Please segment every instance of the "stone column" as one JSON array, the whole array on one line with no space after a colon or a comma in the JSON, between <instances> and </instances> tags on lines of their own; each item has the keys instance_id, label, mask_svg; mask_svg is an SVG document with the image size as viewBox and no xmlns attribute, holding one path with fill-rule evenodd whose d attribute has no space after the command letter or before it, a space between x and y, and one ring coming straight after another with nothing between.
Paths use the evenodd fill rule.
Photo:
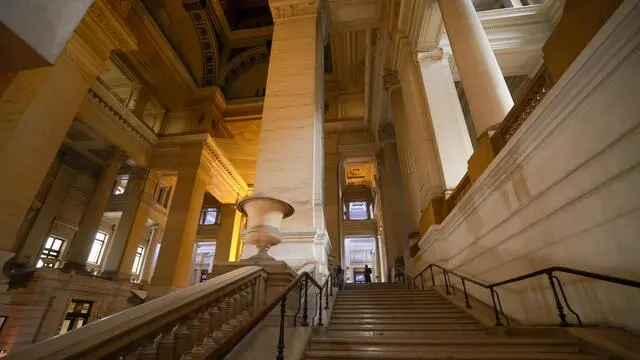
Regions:
<instances>
[{"instance_id":1,"label":"stone column","mask_svg":"<svg viewBox=\"0 0 640 360\"><path fill-rule=\"evenodd\" d=\"M28 258L31 265L35 266L40 256L41 251L50 229L52 223L57 215L74 178L75 170L63 161L59 170L43 204L29 233L19 252L19 258Z\"/></svg>"},{"instance_id":2,"label":"stone column","mask_svg":"<svg viewBox=\"0 0 640 360\"><path fill-rule=\"evenodd\" d=\"M188 287L191 272L192 259L198 224L204 196L206 189L206 182L205 177L200 168L200 162L202 154L202 146L191 149L183 149L177 176L177 181L161 247L151 284L156 286L171 289Z\"/></svg>"},{"instance_id":3,"label":"stone column","mask_svg":"<svg viewBox=\"0 0 640 360\"><path fill-rule=\"evenodd\" d=\"M430 113L443 172L446 190L454 189L467 171L467 162L473 151L471 141L454 82L450 67L441 49L428 52L418 53L417 59L420 67Z\"/></svg>"},{"instance_id":4,"label":"stone column","mask_svg":"<svg viewBox=\"0 0 640 360\"><path fill-rule=\"evenodd\" d=\"M54 65L50 67L23 71L16 74L4 88L0 102L0 167L13 180L4 183L0 190L0 203L4 207L0 214L0 264L17 251L16 234L29 208L53 159L91 84L99 74L107 70L106 61L114 49L126 51L136 47L134 38L124 27L106 0L95 0Z\"/></svg>"},{"instance_id":5,"label":"stone column","mask_svg":"<svg viewBox=\"0 0 640 360\"><path fill-rule=\"evenodd\" d=\"M452 48L459 74L476 128L476 133L480 136L490 127L502 121L513 105L513 101L494 53L478 16L470 0L448 0L439 2L444 23Z\"/></svg>"},{"instance_id":6,"label":"stone column","mask_svg":"<svg viewBox=\"0 0 640 360\"><path fill-rule=\"evenodd\" d=\"M221 212L220 219L220 225L216 242L214 258L212 262L216 264L221 263L225 263L231 261L230 257L232 252L237 250L233 244L238 241L242 214L236 210L235 204L225 204L219 207Z\"/></svg>"},{"instance_id":7,"label":"stone column","mask_svg":"<svg viewBox=\"0 0 640 360\"><path fill-rule=\"evenodd\" d=\"M341 248L340 223L342 221L341 212L341 203L339 194L340 172L340 159L338 154L328 154L325 158L325 212L327 232L332 245L332 253L334 260L334 265L340 262L341 257L340 252Z\"/></svg>"},{"instance_id":8,"label":"stone column","mask_svg":"<svg viewBox=\"0 0 640 360\"><path fill-rule=\"evenodd\" d=\"M109 277L117 276L123 278L128 278L131 274L130 270L123 272L119 271L123 262L123 256L130 247L134 244L133 253L135 257L135 248L139 245L141 236L144 231L144 226L147 220L149 211L148 205L142 202L142 195L148 175L148 169L136 169L129 174L129 178L125 194L126 200L117 229L105 258L102 269L102 276ZM133 257L130 264L133 265Z\"/></svg>"},{"instance_id":9,"label":"stone column","mask_svg":"<svg viewBox=\"0 0 640 360\"><path fill-rule=\"evenodd\" d=\"M114 148L106 167L103 171L83 215L79 224L79 228L74 237L67 255L67 259L63 269L67 271L75 270L82 273L86 272L85 265L95 238L96 233L102 219L107 204L112 192L118 172L124 157L122 152L118 149Z\"/></svg>"},{"instance_id":10,"label":"stone column","mask_svg":"<svg viewBox=\"0 0 640 360\"><path fill-rule=\"evenodd\" d=\"M411 144L409 141L407 123L401 89L398 81L397 74L387 73L384 78L385 82L385 88L389 95L389 102L387 108L389 118L393 118L395 133L397 136L397 149L401 170L402 179L404 186L404 195L409 232L418 231L418 223L420 215L420 189L418 183L419 180L414 159L414 154L411 150Z\"/></svg>"},{"instance_id":11,"label":"stone column","mask_svg":"<svg viewBox=\"0 0 640 360\"><path fill-rule=\"evenodd\" d=\"M314 258L313 243L318 235L325 231L322 209L322 166L318 163L322 161L323 92L322 66L323 62L323 37L319 11L316 7L316 1L306 1L269 0L275 23L261 129L259 153L256 169L254 194L283 200L295 207L295 214L282 223L282 237L296 239L295 249L285 242L270 251L276 259L304 262ZM244 246L243 259L256 253L256 246Z\"/></svg>"},{"instance_id":12,"label":"stone column","mask_svg":"<svg viewBox=\"0 0 640 360\"><path fill-rule=\"evenodd\" d=\"M158 225L155 225L148 248L146 250L145 259L142 272L139 280L149 283L151 281L157 261L158 251L157 246L161 243L164 232L164 229Z\"/></svg>"},{"instance_id":13,"label":"stone column","mask_svg":"<svg viewBox=\"0 0 640 360\"><path fill-rule=\"evenodd\" d=\"M378 133L378 137L381 148L377 154L378 168L380 172L380 190L383 220L383 227L387 260L387 266L392 268L395 263L395 258L403 256L408 249L407 207L404 200L405 194L401 176L401 172L396 145L395 131L392 123L386 122L379 126Z\"/></svg>"}]
</instances>

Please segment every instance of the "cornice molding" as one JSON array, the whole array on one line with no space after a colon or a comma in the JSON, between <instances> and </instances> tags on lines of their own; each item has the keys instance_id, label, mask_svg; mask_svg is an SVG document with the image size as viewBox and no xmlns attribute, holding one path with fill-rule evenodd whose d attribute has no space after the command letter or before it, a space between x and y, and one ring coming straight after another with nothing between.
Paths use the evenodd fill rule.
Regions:
<instances>
[{"instance_id":1,"label":"cornice molding","mask_svg":"<svg viewBox=\"0 0 640 360\"><path fill-rule=\"evenodd\" d=\"M248 191L248 186L242 177L219 147L215 143L211 137L208 136L204 145L203 157L204 163L210 167L214 179L208 188L215 188L214 193L217 199L223 203L232 203L246 195Z\"/></svg>"},{"instance_id":2,"label":"cornice molding","mask_svg":"<svg viewBox=\"0 0 640 360\"><path fill-rule=\"evenodd\" d=\"M134 137L142 146L152 146L157 140L157 136L143 124L123 105L110 94L109 92L100 82L96 81L88 91L87 98L91 104L95 106L118 126L118 127Z\"/></svg>"}]
</instances>

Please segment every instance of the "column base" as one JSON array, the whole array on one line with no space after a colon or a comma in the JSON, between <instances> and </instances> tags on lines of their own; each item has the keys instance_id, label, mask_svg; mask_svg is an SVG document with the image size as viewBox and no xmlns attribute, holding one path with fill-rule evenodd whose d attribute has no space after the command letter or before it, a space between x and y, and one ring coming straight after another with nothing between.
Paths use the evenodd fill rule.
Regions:
<instances>
[{"instance_id":1,"label":"column base","mask_svg":"<svg viewBox=\"0 0 640 360\"><path fill-rule=\"evenodd\" d=\"M85 264L80 263L72 261L66 261L61 270L64 273L68 273L75 272L75 274L79 275L88 276L92 276L93 274L87 269Z\"/></svg>"}]
</instances>

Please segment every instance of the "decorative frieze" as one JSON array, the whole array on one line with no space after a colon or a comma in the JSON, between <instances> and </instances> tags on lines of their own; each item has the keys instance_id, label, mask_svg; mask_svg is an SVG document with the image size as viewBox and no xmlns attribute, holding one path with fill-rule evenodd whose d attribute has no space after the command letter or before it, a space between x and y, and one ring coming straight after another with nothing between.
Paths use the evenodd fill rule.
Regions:
<instances>
[{"instance_id":1,"label":"decorative frieze","mask_svg":"<svg viewBox=\"0 0 640 360\"><path fill-rule=\"evenodd\" d=\"M288 20L294 18L313 16L318 13L318 9L315 0L305 0L305 1L282 3L277 2L279 1L270 1L271 12L273 17L275 21L282 20Z\"/></svg>"},{"instance_id":2,"label":"decorative frieze","mask_svg":"<svg viewBox=\"0 0 640 360\"><path fill-rule=\"evenodd\" d=\"M215 85L216 78L220 61L217 41L214 27L209 18L206 12L206 2L198 0L183 0L183 7L188 12L195 27L201 46L203 62L203 78L200 83L201 86L208 87Z\"/></svg>"},{"instance_id":3,"label":"decorative frieze","mask_svg":"<svg viewBox=\"0 0 640 360\"><path fill-rule=\"evenodd\" d=\"M383 79L384 89L388 92L392 90L396 87L400 86L400 83L397 70L385 69L384 72Z\"/></svg>"}]
</instances>

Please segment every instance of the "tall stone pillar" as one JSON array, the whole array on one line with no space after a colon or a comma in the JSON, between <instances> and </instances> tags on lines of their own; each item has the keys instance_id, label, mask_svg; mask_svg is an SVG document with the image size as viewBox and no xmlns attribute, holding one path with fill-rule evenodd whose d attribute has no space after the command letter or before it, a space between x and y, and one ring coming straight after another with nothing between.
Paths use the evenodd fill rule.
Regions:
<instances>
[{"instance_id":1,"label":"tall stone pillar","mask_svg":"<svg viewBox=\"0 0 640 360\"><path fill-rule=\"evenodd\" d=\"M332 253L334 260L334 265L340 262L341 256L340 250L341 248L340 223L342 219L341 214L341 204L339 192L340 180L340 159L339 154L327 154L325 158L325 212L327 232L331 242L332 248Z\"/></svg>"},{"instance_id":2,"label":"tall stone pillar","mask_svg":"<svg viewBox=\"0 0 640 360\"><path fill-rule=\"evenodd\" d=\"M380 181L381 199L383 218L383 227L387 260L387 265L390 269L394 266L396 258L403 257L408 250L407 207L404 200L405 196L404 189L401 177L401 172L396 145L395 131L392 123L387 122L380 125L378 132L378 137L381 148L377 154L378 168L380 172ZM387 272L388 268L383 270Z\"/></svg>"},{"instance_id":3,"label":"tall stone pillar","mask_svg":"<svg viewBox=\"0 0 640 360\"><path fill-rule=\"evenodd\" d=\"M0 203L4 205L0 215L0 264L17 252L16 235L23 220L57 151L91 84L99 74L107 70L106 62L114 49L126 51L136 48L135 39L125 28L106 0L95 0L66 45L62 54L52 67L22 71L11 78L9 84L5 86L0 101L0 167L12 181L5 182L0 189Z\"/></svg>"},{"instance_id":4,"label":"tall stone pillar","mask_svg":"<svg viewBox=\"0 0 640 360\"><path fill-rule=\"evenodd\" d=\"M323 105L324 83L322 75L323 57L323 40L321 14L314 0L293 1L283 0L270 0L271 11L275 22L261 129L259 153L256 170L254 192L255 196L265 196L284 200L295 208L295 214L283 222L281 234L283 243L270 250L270 255L279 260L285 260L290 264L305 263L311 260L322 262L314 253L314 244L325 232L322 199ZM245 245L242 258L249 257L257 253L255 246ZM325 235L321 242L329 249L328 240ZM288 244L288 239L296 241Z\"/></svg>"},{"instance_id":5,"label":"tall stone pillar","mask_svg":"<svg viewBox=\"0 0 640 360\"><path fill-rule=\"evenodd\" d=\"M467 0L447 0L439 2L444 23L452 48L459 74L476 128L476 132L479 136L492 126L502 121L513 105L513 101L494 53L478 16L471 1Z\"/></svg>"},{"instance_id":6,"label":"tall stone pillar","mask_svg":"<svg viewBox=\"0 0 640 360\"><path fill-rule=\"evenodd\" d=\"M450 68L448 62L444 56L442 50L438 49L430 52L418 53L417 59L419 63L434 131L443 172L446 190L454 189L467 171L467 162L473 151L472 145Z\"/></svg>"},{"instance_id":7,"label":"tall stone pillar","mask_svg":"<svg viewBox=\"0 0 640 360\"><path fill-rule=\"evenodd\" d=\"M65 197L70 187L76 172L64 159L44 202L28 235L19 252L19 258L28 258L31 265L35 266L40 256L42 248L50 229L51 225L58 213Z\"/></svg>"},{"instance_id":8,"label":"tall stone pillar","mask_svg":"<svg viewBox=\"0 0 640 360\"><path fill-rule=\"evenodd\" d=\"M191 272L192 258L201 208L206 188L206 176L201 169L202 145L181 149L180 162L173 198L157 262L151 284L157 286L171 289L188 287Z\"/></svg>"},{"instance_id":9,"label":"tall stone pillar","mask_svg":"<svg viewBox=\"0 0 640 360\"><path fill-rule=\"evenodd\" d=\"M107 204L112 192L118 172L124 157L120 150L114 148L106 168L103 171L87 206L80 222L79 227L70 246L64 266L64 271L76 270L80 272L85 272L85 266L88 257Z\"/></svg>"},{"instance_id":10,"label":"tall stone pillar","mask_svg":"<svg viewBox=\"0 0 640 360\"><path fill-rule=\"evenodd\" d=\"M237 249L232 245L238 240L240 229L242 214L238 212L234 204L225 204L220 207L221 211L220 220L220 226L216 242L215 254L214 256L213 263L225 263L233 260L231 258L232 252L237 251Z\"/></svg>"},{"instance_id":11,"label":"tall stone pillar","mask_svg":"<svg viewBox=\"0 0 640 360\"><path fill-rule=\"evenodd\" d=\"M161 243L164 232L164 229L158 225L154 225L153 232L148 246L145 250L145 258L142 272L139 280L149 283L151 281L156 266L158 253L158 245Z\"/></svg>"},{"instance_id":12,"label":"tall stone pillar","mask_svg":"<svg viewBox=\"0 0 640 360\"><path fill-rule=\"evenodd\" d=\"M123 262L123 256L125 253L125 249L130 247L130 243L136 243L132 253L135 257L135 248L139 244L149 212L148 205L142 202L142 196L148 175L148 169L135 169L129 176L127 187L125 191L126 201L115 235L113 237L109 250L106 255L102 270L102 275L108 277L117 276L127 278L131 275L131 269L127 271L119 273L120 266Z\"/></svg>"},{"instance_id":13,"label":"tall stone pillar","mask_svg":"<svg viewBox=\"0 0 640 360\"><path fill-rule=\"evenodd\" d=\"M402 179L404 186L404 194L408 228L410 233L418 230L418 226L420 214L420 191L418 175L414 158L418 154L411 151L411 144L409 140L408 128L401 88L396 74L386 73L384 79L385 90L389 93L389 105L386 109L390 112L389 117L393 119L395 133L397 136L397 149L400 162Z\"/></svg>"}]
</instances>

